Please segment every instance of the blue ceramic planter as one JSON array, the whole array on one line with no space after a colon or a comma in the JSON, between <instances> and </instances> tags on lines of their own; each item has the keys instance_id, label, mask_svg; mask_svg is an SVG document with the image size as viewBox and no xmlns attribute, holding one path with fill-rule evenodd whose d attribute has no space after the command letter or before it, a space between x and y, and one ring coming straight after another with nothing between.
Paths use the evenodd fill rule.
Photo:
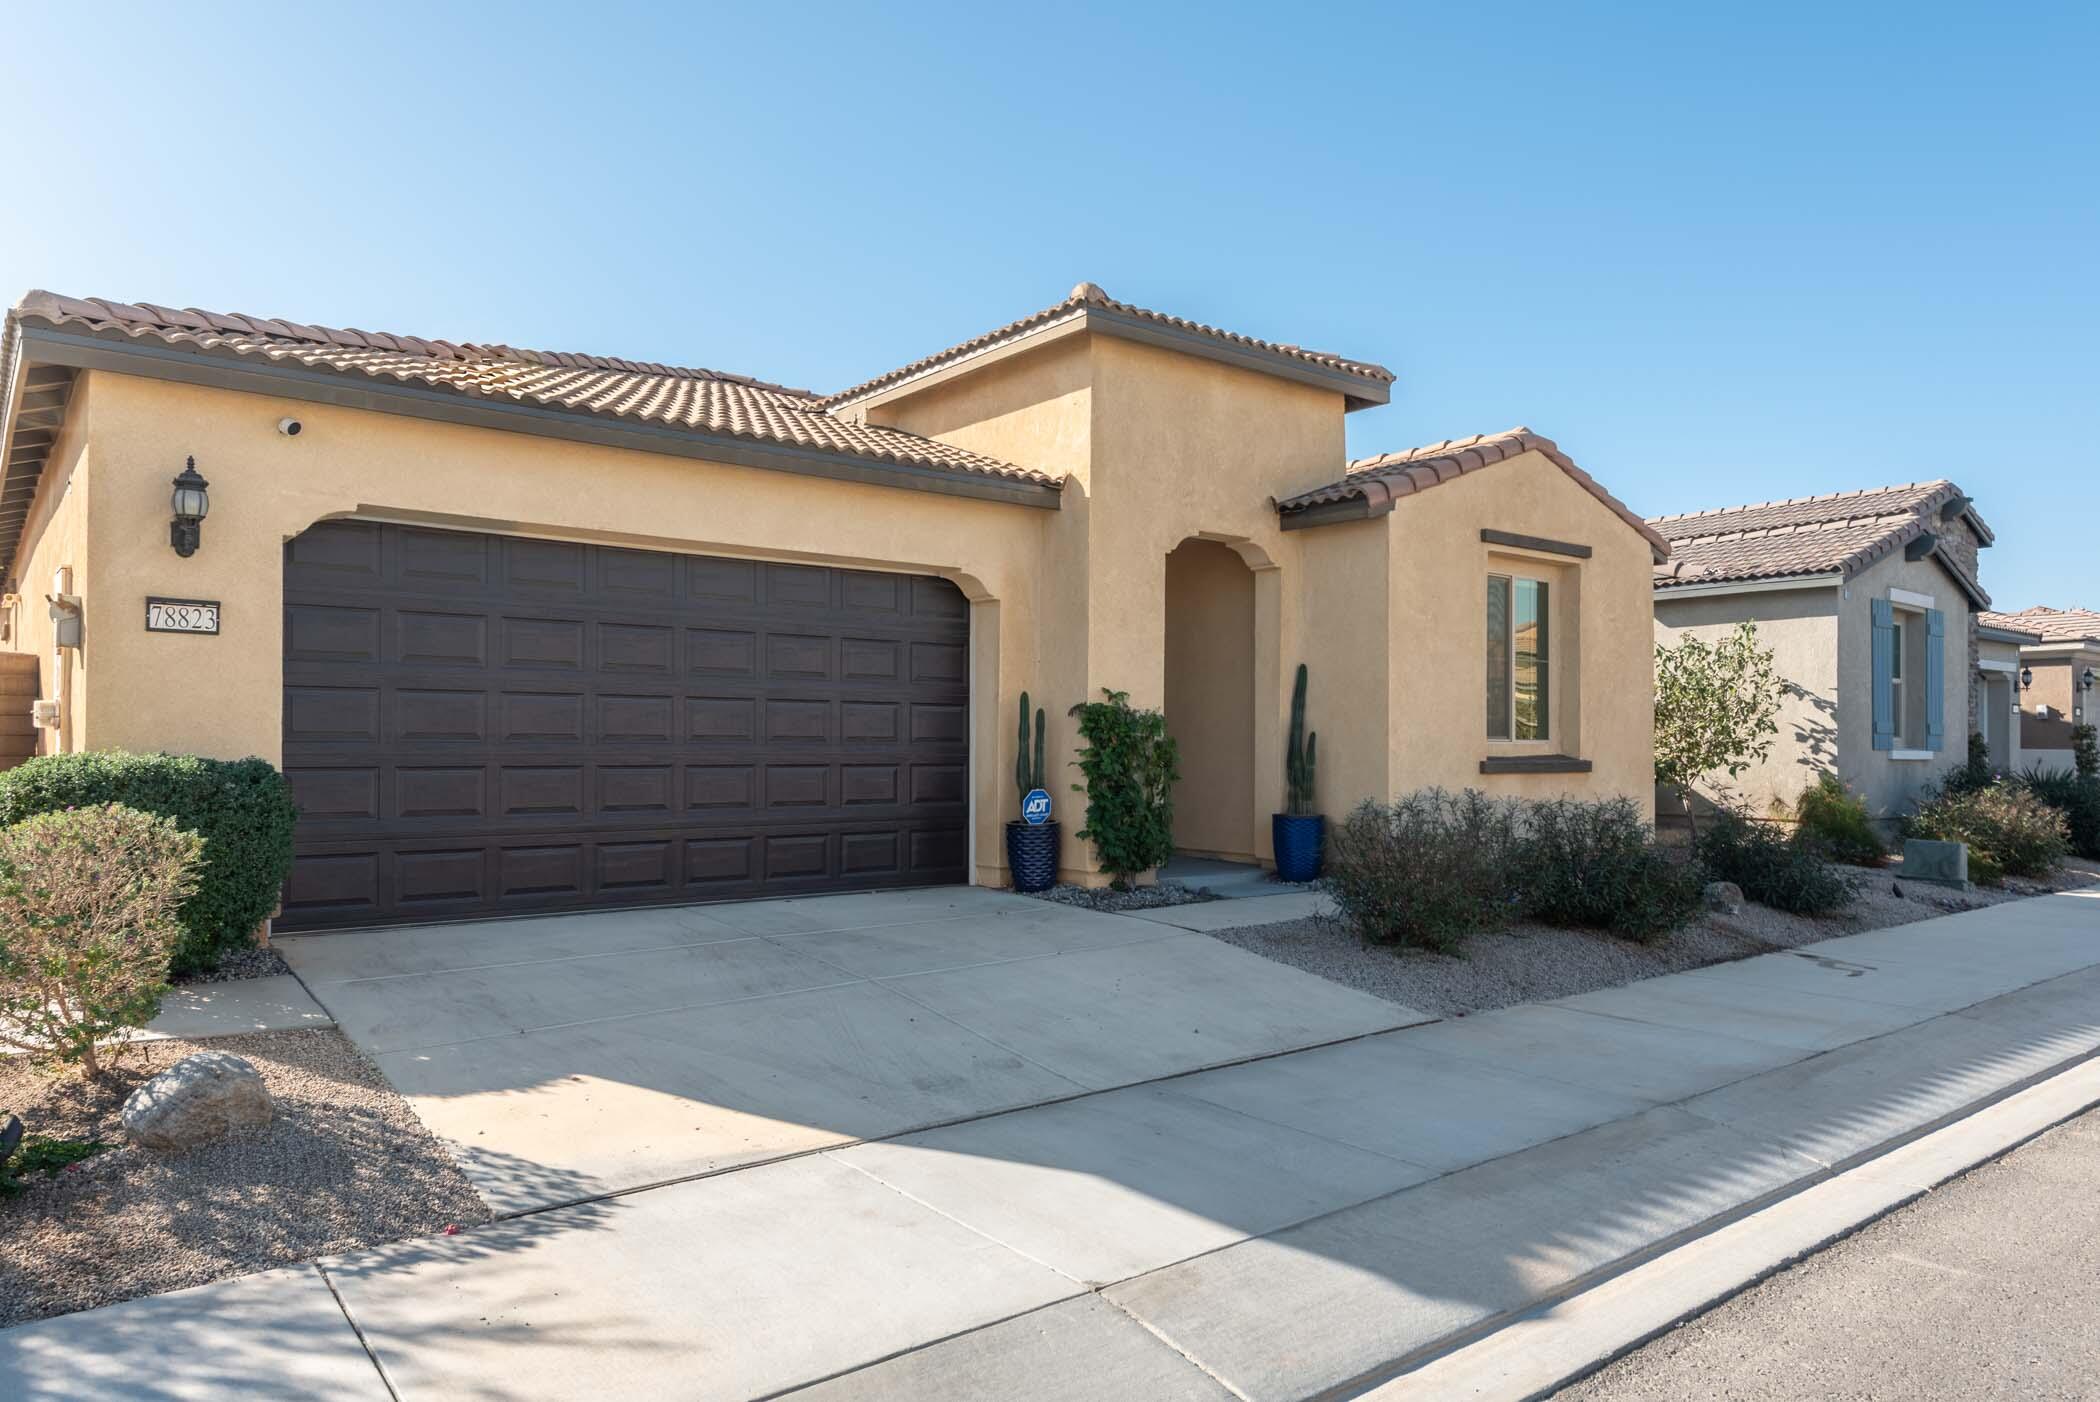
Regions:
<instances>
[{"instance_id":1,"label":"blue ceramic planter","mask_svg":"<svg viewBox=\"0 0 2100 1402\"><path fill-rule=\"evenodd\" d=\"M1059 824L1052 821L1036 826L1015 819L1004 825L1008 863L1015 891L1038 892L1049 889L1056 883L1059 843Z\"/></svg>"},{"instance_id":2,"label":"blue ceramic planter","mask_svg":"<svg viewBox=\"0 0 2100 1402\"><path fill-rule=\"evenodd\" d=\"M1319 878L1323 862L1325 822L1324 816L1277 814L1272 816L1272 839L1278 878L1284 882L1303 883Z\"/></svg>"}]
</instances>

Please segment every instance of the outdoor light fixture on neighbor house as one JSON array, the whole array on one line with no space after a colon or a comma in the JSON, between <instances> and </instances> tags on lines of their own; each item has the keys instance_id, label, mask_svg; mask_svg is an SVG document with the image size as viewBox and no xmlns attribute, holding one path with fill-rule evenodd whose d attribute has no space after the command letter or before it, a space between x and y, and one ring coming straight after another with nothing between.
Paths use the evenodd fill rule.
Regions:
<instances>
[{"instance_id":1,"label":"outdoor light fixture on neighbor house","mask_svg":"<svg viewBox=\"0 0 2100 1402\"><path fill-rule=\"evenodd\" d=\"M183 472L173 478L171 544L178 556L186 558L196 553L201 541L201 523L208 513L208 482L196 470L194 457L189 457Z\"/></svg>"}]
</instances>

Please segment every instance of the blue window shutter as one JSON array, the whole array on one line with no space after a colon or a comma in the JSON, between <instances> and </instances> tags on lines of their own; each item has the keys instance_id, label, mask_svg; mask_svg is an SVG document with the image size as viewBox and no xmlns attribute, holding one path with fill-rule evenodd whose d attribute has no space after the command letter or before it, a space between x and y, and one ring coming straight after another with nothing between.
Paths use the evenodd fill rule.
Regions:
<instances>
[{"instance_id":1,"label":"blue window shutter","mask_svg":"<svg viewBox=\"0 0 2100 1402\"><path fill-rule=\"evenodd\" d=\"M1892 712L1891 691L1895 658L1895 632L1892 605L1886 598L1870 599L1872 655L1871 682L1872 748L1878 751L1894 750L1894 717Z\"/></svg>"},{"instance_id":2,"label":"blue window shutter","mask_svg":"<svg viewBox=\"0 0 2100 1402\"><path fill-rule=\"evenodd\" d=\"M1941 610L1928 610L1926 614L1925 684L1926 749L1935 752L1941 751L1944 743L1945 678L1945 616Z\"/></svg>"}]
</instances>

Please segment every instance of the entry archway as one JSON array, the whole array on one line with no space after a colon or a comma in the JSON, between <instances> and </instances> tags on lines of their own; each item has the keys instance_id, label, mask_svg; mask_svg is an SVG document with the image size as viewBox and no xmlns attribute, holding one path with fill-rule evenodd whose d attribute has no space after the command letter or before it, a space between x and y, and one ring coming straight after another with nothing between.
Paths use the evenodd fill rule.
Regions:
<instances>
[{"instance_id":1,"label":"entry archway","mask_svg":"<svg viewBox=\"0 0 2100 1402\"><path fill-rule=\"evenodd\" d=\"M1165 712L1168 730L1179 747L1181 779L1175 790L1174 842L1177 852L1251 862L1259 859L1255 832L1256 610L1254 574L1231 545L1191 537L1168 554L1165 575Z\"/></svg>"}]
</instances>

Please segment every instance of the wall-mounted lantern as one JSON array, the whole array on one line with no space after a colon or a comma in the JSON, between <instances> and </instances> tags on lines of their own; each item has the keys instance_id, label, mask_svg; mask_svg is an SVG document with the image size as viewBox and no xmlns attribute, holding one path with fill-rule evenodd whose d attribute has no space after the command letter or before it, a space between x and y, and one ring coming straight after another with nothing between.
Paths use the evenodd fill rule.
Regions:
<instances>
[{"instance_id":1,"label":"wall-mounted lantern","mask_svg":"<svg viewBox=\"0 0 2100 1402\"><path fill-rule=\"evenodd\" d=\"M2032 668L2028 666L2023 666L2018 673L2019 689L2024 690L2031 688L2033 681L2033 675Z\"/></svg>"},{"instance_id":2,"label":"wall-mounted lantern","mask_svg":"<svg viewBox=\"0 0 2100 1402\"><path fill-rule=\"evenodd\" d=\"M2094 667L2086 666L2081 673L2081 688L2089 692L2095 687L2096 675Z\"/></svg>"},{"instance_id":3,"label":"wall-mounted lantern","mask_svg":"<svg viewBox=\"0 0 2100 1402\"><path fill-rule=\"evenodd\" d=\"M190 457L183 472L173 478L171 544L178 556L187 558L197 552L201 539L201 523L208 513L208 482L196 471L194 457Z\"/></svg>"}]
</instances>

